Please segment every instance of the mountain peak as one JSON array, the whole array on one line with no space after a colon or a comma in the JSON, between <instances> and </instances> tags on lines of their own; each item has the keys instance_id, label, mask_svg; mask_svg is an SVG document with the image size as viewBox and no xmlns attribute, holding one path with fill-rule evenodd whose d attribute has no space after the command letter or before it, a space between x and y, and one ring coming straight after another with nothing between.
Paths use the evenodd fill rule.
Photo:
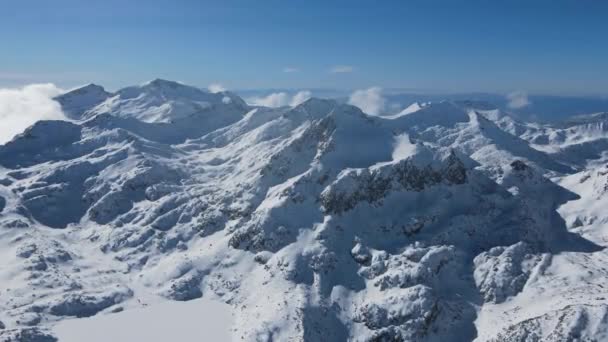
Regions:
<instances>
[{"instance_id":1,"label":"mountain peak","mask_svg":"<svg viewBox=\"0 0 608 342\"><path fill-rule=\"evenodd\" d=\"M337 106L338 105L337 101L330 99L324 99L320 98L312 97L295 107L296 108L300 108L310 110L324 109L326 112L326 110Z\"/></svg>"},{"instance_id":2,"label":"mountain peak","mask_svg":"<svg viewBox=\"0 0 608 342\"><path fill-rule=\"evenodd\" d=\"M222 120L218 118L225 115L238 119L248 111L248 107L244 101L234 94L226 93L212 93L194 86L186 85L178 82L158 78L143 84L124 88L117 91L112 98L89 108L85 116L90 117L103 113L108 113L118 117L127 117L150 123L167 123L188 118L196 114L207 113L213 116L219 116L215 120Z\"/></svg>"},{"instance_id":3,"label":"mountain peak","mask_svg":"<svg viewBox=\"0 0 608 342\"><path fill-rule=\"evenodd\" d=\"M165 88L171 88L173 89L183 87L191 87L177 81L173 81L157 78L144 84L142 87L146 87Z\"/></svg>"},{"instance_id":4,"label":"mountain peak","mask_svg":"<svg viewBox=\"0 0 608 342\"><path fill-rule=\"evenodd\" d=\"M105 88L103 86L95 84L96 83L90 83L77 89L80 89L78 90L93 91L99 91L106 92Z\"/></svg>"},{"instance_id":5,"label":"mountain peak","mask_svg":"<svg viewBox=\"0 0 608 342\"><path fill-rule=\"evenodd\" d=\"M110 93L106 91L104 87L96 84L94 83L91 83L75 88L63 94L58 96L58 98L63 97L69 96L70 94L74 95L75 94L80 94L78 95L89 93L105 94L110 95Z\"/></svg>"},{"instance_id":6,"label":"mountain peak","mask_svg":"<svg viewBox=\"0 0 608 342\"><path fill-rule=\"evenodd\" d=\"M202 89L195 86L187 85L180 82L157 78L151 81L135 86L130 86L120 89L117 93L123 98L137 97L145 93L148 94L158 95L169 98L182 97L186 98L207 97L211 95L206 89Z\"/></svg>"},{"instance_id":7,"label":"mountain peak","mask_svg":"<svg viewBox=\"0 0 608 342\"><path fill-rule=\"evenodd\" d=\"M86 85L69 91L56 97L55 100L60 103L62 109L67 116L72 119L80 119L87 110L101 103L112 96L112 94L108 92L101 86L91 83Z\"/></svg>"}]
</instances>

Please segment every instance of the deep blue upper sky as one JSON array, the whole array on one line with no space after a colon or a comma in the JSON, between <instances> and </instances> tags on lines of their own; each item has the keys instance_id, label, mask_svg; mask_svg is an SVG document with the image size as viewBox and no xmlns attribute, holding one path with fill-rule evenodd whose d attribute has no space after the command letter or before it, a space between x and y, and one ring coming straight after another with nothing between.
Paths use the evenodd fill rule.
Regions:
<instances>
[{"instance_id":1,"label":"deep blue upper sky","mask_svg":"<svg viewBox=\"0 0 608 342\"><path fill-rule=\"evenodd\" d=\"M65 87L91 82L100 83L111 89L160 77L202 86L216 81L231 89L254 88L340 88L349 89L373 86L439 91L473 91L504 92L520 90L536 93L567 94L608 94L608 1L514 1L404 1L251 0L233 1L175 0L120 1L114 0L21 0L0 2L0 87L45 81L53 82ZM337 66L346 71L352 66L352 72L332 73L331 69ZM298 72L285 72L287 68L297 68Z\"/></svg>"}]
</instances>

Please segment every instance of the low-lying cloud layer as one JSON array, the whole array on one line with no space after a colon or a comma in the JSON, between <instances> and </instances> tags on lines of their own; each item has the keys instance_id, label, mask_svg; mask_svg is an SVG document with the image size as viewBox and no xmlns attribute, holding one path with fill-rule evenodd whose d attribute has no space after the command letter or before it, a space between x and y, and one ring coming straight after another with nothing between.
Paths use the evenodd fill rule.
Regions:
<instances>
[{"instance_id":1,"label":"low-lying cloud layer","mask_svg":"<svg viewBox=\"0 0 608 342\"><path fill-rule=\"evenodd\" d=\"M42 120L59 120L66 119L58 102L52 99L64 91L54 85L50 84L34 84L19 88L0 88L0 144L4 144L16 135L22 132L37 121Z\"/></svg>"},{"instance_id":2,"label":"low-lying cloud layer","mask_svg":"<svg viewBox=\"0 0 608 342\"><path fill-rule=\"evenodd\" d=\"M373 87L368 89L362 90L357 90L352 93L349 99L348 103L358 107L364 112L371 115L378 115L382 114L385 109L386 105L386 101L382 94L382 89L378 87Z\"/></svg>"},{"instance_id":3,"label":"low-lying cloud layer","mask_svg":"<svg viewBox=\"0 0 608 342\"><path fill-rule=\"evenodd\" d=\"M295 107L296 106L311 98L312 95L310 91L301 91L292 96L285 92L273 93L265 97L256 97L248 98L247 101L250 105L268 107L275 108L287 106Z\"/></svg>"}]
</instances>

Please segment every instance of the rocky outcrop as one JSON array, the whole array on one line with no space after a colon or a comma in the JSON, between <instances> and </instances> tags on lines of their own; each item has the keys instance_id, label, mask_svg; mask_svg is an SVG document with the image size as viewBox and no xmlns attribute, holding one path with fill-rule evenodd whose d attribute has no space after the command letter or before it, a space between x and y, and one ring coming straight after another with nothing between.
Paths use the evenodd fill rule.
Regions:
<instances>
[{"instance_id":1,"label":"rocky outcrop","mask_svg":"<svg viewBox=\"0 0 608 342\"><path fill-rule=\"evenodd\" d=\"M536 254L532 248L525 243L521 242L508 247L496 247L480 254L474 259L475 268L474 273L475 281L486 302L501 303L511 296L517 295L522 290L532 271L537 267L546 267L550 262L550 255L542 255Z\"/></svg>"}]
</instances>

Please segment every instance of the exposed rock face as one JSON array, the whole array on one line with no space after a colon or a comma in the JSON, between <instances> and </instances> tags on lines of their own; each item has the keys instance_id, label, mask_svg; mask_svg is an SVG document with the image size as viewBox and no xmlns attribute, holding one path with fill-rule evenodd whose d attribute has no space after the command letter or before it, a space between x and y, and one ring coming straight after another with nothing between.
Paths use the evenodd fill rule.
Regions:
<instances>
[{"instance_id":1,"label":"exposed rock face","mask_svg":"<svg viewBox=\"0 0 608 342\"><path fill-rule=\"evenodd\" d=\"M517 295L523 288L531 273L535 268L539 267L541 272L550 264L550 254L542 256L537 254L526 244L521 242L508 247L496 247L477 256L474 261L475 266L475 270L474 274L476 283L486 302L500 303L504 301L509 297Z\"/></svg>"},{"instance_id":2,"label":"exposed rock face","mask_svg":"<svg viewBox=\"0 0 608 342\"><path fill-rule=\"evenodd\" d=\"M201 284L204 275L194 272L194 274L188 274L184 275L179 278L174 280L170 283L169 288L165 291L164 295L169 298L175 300L181 301L185 301L194 299L202 297Z\"/></svg>"},{"instance_id":3,"label":"exposed rock face","mask_svg":"<svg viewBox=\"0 0 608 342\"><path fill-rule=\"evenodd\" d=\"M510 165L514 170L519 171L523 171L528 169L528 167L524 162L520 160L515 160L517 161L513 161Z\"/></svg>"},{"instance_id":4,"label":"exposed rock face","mask_svg":"<svg viewBox=\"0 0 608 342\"><path fill-rule=\"evenodd\" d=\"M37 328L25 328L27 329L16 330L12 330L0 331L0 341L5 342L57 342L58 340L47 331L44 331Z\"/></svg>"},{"instance_id":5,"label":"exposed rock face","mask_svg":"<svg viewBox=\"0 0 608 342\"><path fill-rule=\"evenodd\" d=\"M381 200L391 191L410 191L421 192L426 188L443 182L447 184L464 184L466 180L466 170L460 160L454 155L449 155L445 165L437 171L429 165L421 168L410 159L406 159L394 165L389 165L369 170L354 170L342 173L336 182L326 189L321 195L320 201L324 208L326 213L337 214L353 209L358 203L363 201L372 204Z\"/></svg>"},{"instance_id":6,"label":"exposed rock face","mask_svg":"<svg viewBox=\"0 0 608 342\"><path fill-rule=\"evenodd\" d=\"M72 293L66 296L61 300L55 303L51 303L48 309L51 314L57 316L64 316L87 317L94 315L100 311L117 304L131 297L133 293L130 289L122 288L118 288L97 294L76 293Z\"/></svg>"}]
</instances>

